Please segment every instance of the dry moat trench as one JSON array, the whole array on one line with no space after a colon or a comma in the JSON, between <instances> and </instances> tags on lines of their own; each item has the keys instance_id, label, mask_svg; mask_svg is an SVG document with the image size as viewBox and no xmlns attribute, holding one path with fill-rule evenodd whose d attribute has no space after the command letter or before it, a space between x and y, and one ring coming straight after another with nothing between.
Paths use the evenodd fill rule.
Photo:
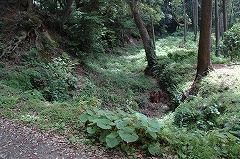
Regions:
<instances>
[{"instance_id":1,"label":"dry moat trench","mask_svg":"<svg viewBox=\"0 0 240 159\"><path fill-rule=\"evenodd\" d=\"M118 151L111 151L99 145L92 146L90 147L79 143L77 147L73 147L67 143L66 136L61 136L51 133L40 133L37 129L28 127L21 123L6 119L0 118L0 158L3 159L44 159L42 158L51 159L72 159L70 158L79 159L99 159L130 158L125 154ZM240 66L215 65L215 70L217 75L223 77L225 82L231 84L234 80L235 75L238 73ZM149 106L145 107L150 109L151 106L153 106L155 110L157 104L161 105L161 103L152 103L149 101ZM142 156L139 158L143 158ZM144 111L144 109L141 110Z\"/></svg>"}]
</instances>

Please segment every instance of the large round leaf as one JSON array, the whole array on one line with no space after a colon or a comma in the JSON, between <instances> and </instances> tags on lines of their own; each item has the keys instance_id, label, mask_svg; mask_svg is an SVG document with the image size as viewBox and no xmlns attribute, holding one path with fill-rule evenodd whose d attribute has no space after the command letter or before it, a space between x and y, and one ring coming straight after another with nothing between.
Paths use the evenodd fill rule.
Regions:
<instances>
[{"instance_id":1,"label":"large round leaf","mask_svg":"<svg viewBox=\"0 0 240 159\"><path fill-rule=\"evenodd\" d=\"M148 125L149 123L148 127L148 131L151 132L159 132L160 130L160 126L161 128L159 121L155 120L148 120Z\"/></svg>"},{"instance_id":2,"label":"large round leaf","mask_svg":"<svg viewBox=\"0 0 240 159\"><path fill-rule=\"evenodd\" d=\"M82 113L79 118L81 122L86 123L84 122L88 121L88 116L90 115L86 113Z\"/></svg>"},{"instance_id":3,"label":"large round leaf","mask_svg":"<svg viewBox=\"0 0 240 159\"><path fill-rule=\"evenodd\" d=\"M160 147L160 143L156 142L156 143L151 144L148 146L148 150L152 155L156 155L161 153L162 152Z\"/></svg>"},{"instance_id":4,"label":"large round leaf","mask_svg":"<svg viewBox=\"0 0 240 159\"><path fill-rule=\"evenodd\" d=\"M92 123L96 123L98 127L102 128L103 129L111 129L111 127L112 129L111 124L114 124L110 121L112 120L106 119L96 119L92 121L94 122Z\"/></svg>"},{"instance_id":5,"label":"large round leaf","mask_svg":"<svg viewBox=\"0 0 240 159\"><path fill-rule=\"evenodd\" d=\"M119 136L117 132L112 132L112 133L106 136L106 142L109 147L112 148L118 145L122 140Z\"/></svg>"},{"instance_id":6,"label":"large round leaf","mask_svg":"<svg viewBox=\"0 0 240 159\"><path fill-rule=\"evenodd\" d=\"M116 123L116 127L119 129L125 129L129 123L130 120L128 119L124 119L122 120L117 120Z\"/></svg>"},{"instance_id":7,"label":"large round leaf","mask_svg":"<svg viewBox=\"0 0 240 159\"><path fill-rule=\"evenodd\" d=\"M123 140L129 143L129 142L133 142L137 141L139 137L136 133L134 128L130 127L125 127L125 128L118 131L119 136L123 139L121 140Z\"/></svg>"},{"instance_id":8,"label":"large round leaf","mask_svg":"<svg viewBox=\"0 0 240 159\"><path fill-rule=\"evenodd\" d=\"M90 126L88 127L87 128L87 132L92 135L97 131L97 127L95 126Z\"/></svg>"}]
</instances>

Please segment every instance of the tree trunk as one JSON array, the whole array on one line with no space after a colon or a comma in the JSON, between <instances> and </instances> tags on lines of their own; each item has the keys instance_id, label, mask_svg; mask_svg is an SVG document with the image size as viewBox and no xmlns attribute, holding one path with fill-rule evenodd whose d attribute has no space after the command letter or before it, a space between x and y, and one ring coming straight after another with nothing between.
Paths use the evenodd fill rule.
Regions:
<instances>
[{"instance_id":1,"label":"tree trunk","mask_svg":"<svg viewBox=\"0 0 240 159\"><path fill-rule=\"evenodd\" d=\"M33 0L28 0L28 11L32 11L33 9Z\"/></svg>"},{"instance_id":2,"label":"tree trunk","mask_svg":"<svg viewBox=\"0 0 240 159\"><path fill-rule=\"evenodd\" d=\"M155 32L153 18L151 14L151 26L152 32L152 36L153 46L155 50L156 48L156 43L155 40L156 42L155 37ZM148 0L149 6L152 7L152 5L151 0Z\"/></svg>"},{"instance_id":3,"label":"tree trunk","mask_svg":"<svg viewBox=\"0 0 240 159\"><path fill-rule=\"evenodd\" d=\"M221 12L219 20L219 29L220 37L223 37L224 30L223 25L223 15Z\"/></svg>"},{"instance_id":4,"label":"tree trunk","mask_svg":"<svg viewBox=\"0 0 240 159\"><path fill-rule=\"evenodd\" d=\"M156 53L154 49L153 45L148 32L143 21L140 16L139 12L138 11L137 5L135 1L136 0L130 0L128 3L133 14L136 25L139 30L143 43L146 55L147 63L148 63L146 68L144 72L145 72L145 75L153 75L154 68L155 70L157 65L157 60Z\"/></svg>"},{"instance_id":5,"label":"tree trunk","mask_svg":"<svg viewBox=\"0 0 240 159\"><path fill-rule=\"evenodd\" d=\"M228 27L227 26L227 1L225 0L222 1L223 5L222 3L223 7L223 24L224 32L227 31Z\"/></svg>"},{"instance_id":6,"label":"tree trunk","mask_svg":"<svg viewBox=\"0 0 240 159\"><path fill-rule=\"evenodd\" d=\"M71 8L73 3L73 0L67 0L66 3L63 13L62 20L62 25L64 23L69 16L71 12Z\"/></svg>"},{"instance_id":7,"label":"tree trunk","mask_svg":"<svg viewBox=\"0 0 240 159\"><path fill-rule=\"evenodd\" d=\"M198 27L198 0L193 0L193 18L194 32L194 41L198 40L197 39Z\"/></svg>"},{"instance_id":8,"label":"tree trunk","mask_svg":"<svg viewBox=\"0 0 240 159\"><path fill-rule=\"evenodd\" d=\"M196 76L195 81L199 80L203 76L207 74L210 68L211 70L212 68L210 57L211 43L211 36L212 18L212 0L202 0L201 22L200 27L200 36L198 53L198 57L197 72Z\"/></svg>"},{"instance_id":9,"label":"tree trunk","mask_svg":"<svg viewBox=\"0 0 240 159\"><path fill-rule=\"evenodd\" d=\"M81 0L75 0L76 5L76 9L77 9L81 7Z\"/></svg>"},{"instance_id":10,"label":"tree trunk","mask_svg":"<svg viewBox=\"0 0 240 159\"><path fill-rule=\"evenodd\" d=\"M219 25L218 10L218 0L215 0L215 36L216 40L215 43L216 41L215 45L216 49L215 55L218 56L219 56L219 43L218 45L219 41Z\"/></svg>"},{"instance_id":11,"label":"tree trunk","mask_svg":"<svg viewBox=\"0 0 240 159\"><path fill-rule=\"evenodd\" d=\"M186 42L187 38L186 40L187 36L187 20L186 7L186 0L183 1L184 11L184 42Z\"/></svg>"}]
</instances>

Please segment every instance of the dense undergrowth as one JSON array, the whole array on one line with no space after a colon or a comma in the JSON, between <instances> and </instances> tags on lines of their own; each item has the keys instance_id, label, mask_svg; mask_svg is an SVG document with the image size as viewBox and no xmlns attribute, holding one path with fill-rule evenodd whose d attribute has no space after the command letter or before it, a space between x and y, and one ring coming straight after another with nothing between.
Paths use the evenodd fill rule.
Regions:
<instances>
[{"instance_id":1,"label":"dense undergrowth","mask_svg":"<svg viewBox=\"0 0 240 159\"><path fill-rule=\"evenodd\" d=\"M52 58L50 62L45 62L33 51L27 52L28 56L22 56L21 63L16 64L7 60L0 63L0 113L1 117L14 119L35 126L44 131L53 131L67 135L68 141L73 144L84 141L86 144L99 142L109 148L114 148L126 151L129 155L139 153L145 156L152 155L165 158L235 158L239 157L240 148L239 144L240 122L239 118L240 108L239 92L240 86L239 65L230 67L226 70L217 69L200 82L201 87L198 95L190 97L188 101L183 101L182 95L185 90L190 87L195 75L197 52L197 44L190 40L184 45L182 36L177 34L158 40L156 49L159 60L159 70L156 74L156 78L161 89L167 92L170 98L171 110L176 110L157 118L150 118L137 112L140 106L136 99L138 95L152 89L156 82L151 78L144 76L143 71L146 64L144 50L140 47L119 49L112 54L105 54L95 57L88 57L83 64L78 61L74 61L67 53L59 53ZM213 63L231 63L227 58L212 56Z\"/></svg>"}]
</instances>

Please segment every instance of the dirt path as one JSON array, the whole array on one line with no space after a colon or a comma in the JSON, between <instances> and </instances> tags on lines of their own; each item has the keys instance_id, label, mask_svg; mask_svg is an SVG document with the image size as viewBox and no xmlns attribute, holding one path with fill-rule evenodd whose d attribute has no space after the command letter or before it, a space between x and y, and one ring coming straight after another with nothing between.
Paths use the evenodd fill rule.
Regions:
<instances>
[{"instance_id":1,"label":"dirt path","mask_svg":"<svg viewBox=\"0 0 240 159\"><path fill-rule=\"evenodd\" d=\"M97 150L90 149L84 145L79 145L78 148L71 148L67 143L64 137L58 136L51 134L43 134L37 131L27 127L19 123L12 121L8 119L0 119L0 159L102 159L125 158L123 154L119 153L115 154L113 152L107 151L101 148Z\"/></svg>"}]
</instances>

